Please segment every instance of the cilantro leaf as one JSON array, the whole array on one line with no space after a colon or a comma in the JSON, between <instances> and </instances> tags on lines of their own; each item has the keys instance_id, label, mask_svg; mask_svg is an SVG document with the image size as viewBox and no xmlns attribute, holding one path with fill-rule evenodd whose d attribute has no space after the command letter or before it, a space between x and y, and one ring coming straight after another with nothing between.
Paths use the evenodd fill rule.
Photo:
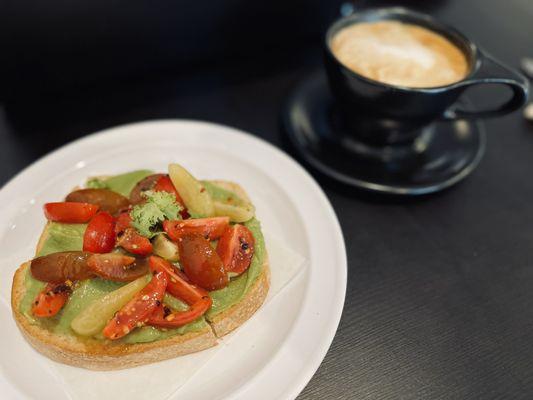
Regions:
<instances>
[{"instance_id":1,"label":"cilantro leaf","mask_svg":"<svg viewBox=\"0 0 533 400\"><path fill-rule=\"evenodd\" d=\"M173 220L182 219L179 213L182 207L177 203L174 195L163 191L159 192L147 191L142 194L147 200L145 203L137 205L133 208L130 214L132 220L131 225L143 236L150 238L159 232L158 225L165 220Z\"/></svg>"}]
</instances>

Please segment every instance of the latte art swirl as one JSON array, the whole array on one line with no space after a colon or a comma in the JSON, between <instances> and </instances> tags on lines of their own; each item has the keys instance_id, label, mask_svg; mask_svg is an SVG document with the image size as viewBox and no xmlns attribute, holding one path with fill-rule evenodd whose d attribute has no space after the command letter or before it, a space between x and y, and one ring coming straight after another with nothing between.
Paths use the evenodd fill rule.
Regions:
<instances>
[{"instance_id":1,"label":"latte art swirl","mask_svg":"<svg viewBox=\"0 0 533 400\"><path fill-rule=\"evenodd\" d=\"M463 52L445 37L421 26L391 20L368 23L356 23L340 30L333 38L331 42L331 49L336 58L347 67L357 73L371 79L391 85L409 87L433 87L444 86L461 80L469 73L469 64Z\"/></svg>"}]
</instances>

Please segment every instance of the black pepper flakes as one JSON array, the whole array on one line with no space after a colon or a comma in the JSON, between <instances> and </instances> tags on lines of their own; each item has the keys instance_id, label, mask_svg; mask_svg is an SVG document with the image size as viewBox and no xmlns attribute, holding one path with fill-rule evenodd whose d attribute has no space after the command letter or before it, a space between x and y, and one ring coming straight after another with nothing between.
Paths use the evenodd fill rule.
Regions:
<instances>
[{"instance_id":1,"label":"black pepper flakes","mask_svg":"<svg viewBox=\"0 0 533 400\"><path fill-rule=\"evenodd\" d=\"M61 284L54 287L54 289L50 292L53 294L57 294L71 291L71 287L66 284Z\"/></svg>"}]
</instances>

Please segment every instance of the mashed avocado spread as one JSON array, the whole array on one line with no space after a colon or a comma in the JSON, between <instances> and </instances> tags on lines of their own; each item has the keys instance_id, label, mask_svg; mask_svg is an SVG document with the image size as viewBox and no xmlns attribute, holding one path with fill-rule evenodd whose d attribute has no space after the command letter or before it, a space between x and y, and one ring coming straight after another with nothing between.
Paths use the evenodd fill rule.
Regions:
<instances>
[{"instance_id":1,"label":"mashed avocado spread","mask_svg":"<svg viewBox=\"0 0 533 400\"><path fill-rule=\"evenodd\" d=\"M20 304L20 311L31 321L59 334L75 335L70 325L75 316L92 302L108 293L121 287L124 283L114 282L98 278L91 279L79 282L73 291L69 300L64 307L56 316L49 318L34 318L31 312L32 302L44 287L44 283L33 278L28 267L25 276L26 293ZM255 239L255 250L250 267L246 272L231 280L227 287L210 293L213 303L212 308L205 314L208 319L227 309L241 300L261 273L262 266L265 255L265 245L259 221L253 218L243 224L252 232ZM86 228L86 224L67 224L51 222L48 226L48 234L41 244L41 248L37 255L41 256L60 251L78 251L83 249L83 236ZM206 321L203 316L195 321L177 329L162 330L148 326L136 329L116 342L125 343L143 343L164 339L179 334L202 330L206 325ZM151 171L142 170L115 176L101 180L91 180L89 186L96 187L104 187L127 196L138 181L151 174ZM206 188L212 197L220 201L231 198L233 202L242 202L235 193L228 191L208 182L203 182ZM189 307L179 300L167 295L163 301L172 308L179 311L185 310ZM97 339L104 339L100 335Z\"/></svg>"}]
</instances>

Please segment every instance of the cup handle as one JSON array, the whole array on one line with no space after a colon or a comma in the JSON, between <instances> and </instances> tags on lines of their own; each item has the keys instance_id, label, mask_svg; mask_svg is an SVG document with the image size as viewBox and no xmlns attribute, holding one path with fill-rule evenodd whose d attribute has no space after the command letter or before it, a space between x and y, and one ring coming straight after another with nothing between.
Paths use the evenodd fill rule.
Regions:
<instances>
[{"instance_id":1,"label":"cup handle","mask_svg":"<svg viewBox=\"0 0 533 400\"><path fill-rule=\"evenodd\" d=\"M505 103L494 109L474 111L465 110L458 108L452 108L446 111L444 115L444 119L473 119L499 116L513 112L523 106L526 102L528 97L529 81L521 73L514 69L505 65L492 57L491 55L478 49L480 66L473 76L457 85L469 87L484 84L499 84L507 86L512 90L512 97Z\"/></svg>"}]
</instances>

